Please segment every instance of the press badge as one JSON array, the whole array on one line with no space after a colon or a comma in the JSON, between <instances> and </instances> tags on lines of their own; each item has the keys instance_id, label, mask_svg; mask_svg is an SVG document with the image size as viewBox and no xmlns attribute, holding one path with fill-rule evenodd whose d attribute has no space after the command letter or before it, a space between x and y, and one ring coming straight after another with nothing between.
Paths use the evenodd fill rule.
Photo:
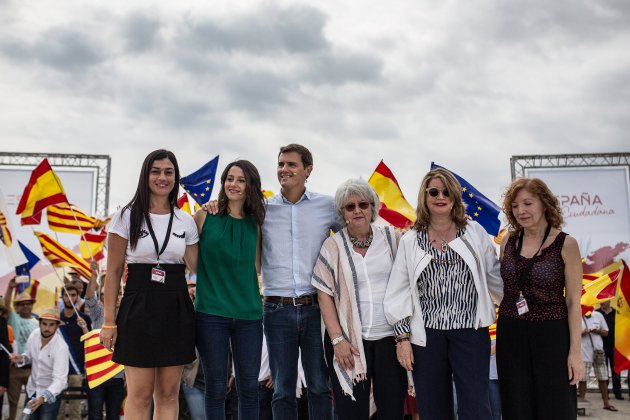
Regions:
<instances>
[{"instance_id":1,"label":"press badge","mask_svg":"<svg viewBox=\"0 0 630 420\"><path fill-rule=\"evenodd\" d=\"M158 265L158 266L154 267L151 272L151 280L155 282L162 283L162 285L165 281L166 272Z\"/></svg>"},{"instance_id":2,"label":"press badge","mask_svg":"<svg viewBox=\"0 0 630 420\"><path fill-rule=\"evenodd\" d=\"M521 293L519 298L516 303L517 310L519 316L524 314L528 312L529 311L528 306L526 300Z\"/></svg>"}]
</instances>

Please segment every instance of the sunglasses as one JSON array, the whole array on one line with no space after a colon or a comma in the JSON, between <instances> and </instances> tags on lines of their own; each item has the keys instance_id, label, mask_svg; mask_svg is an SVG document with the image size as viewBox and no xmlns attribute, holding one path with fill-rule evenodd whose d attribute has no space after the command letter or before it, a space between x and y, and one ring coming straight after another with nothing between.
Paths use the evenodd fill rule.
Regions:
<instances>
[{"instance_id":1,"label":"sunglasses","mask_svg":"<svg viewBox=\"0 0 630 420\"><path fill-rule=\"evenodd\" d=\"M363 201L358 203L358 207L362 210L366 210L373 203L365 202L367 201ZM344 208L347 212L352 212L356 209L357 205L356 203L352 203L345 205Z\"/></svg>"},{"instance_id":2,"label":"sunglasses","mask_svg":"<svg viewBox=\"0 0 630 420\"><path fill-rule=\"evenodd\" d=\"M439 197L437 196L441 193L443 196L444 197L448 198L449 196L449 192L446 188L442 190L439 190L438 188L432 187L434 188L427 188L426 191L432 197Z\"/></svg>"}]
</instances>

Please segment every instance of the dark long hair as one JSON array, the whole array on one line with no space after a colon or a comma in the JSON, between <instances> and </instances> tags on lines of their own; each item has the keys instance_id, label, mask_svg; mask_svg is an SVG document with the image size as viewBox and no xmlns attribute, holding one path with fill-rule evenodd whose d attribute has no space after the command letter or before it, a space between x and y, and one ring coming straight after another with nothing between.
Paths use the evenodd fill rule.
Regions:
<instances>
[{"instance_id":1,"label":"dark long hair","mask_svg":"<svg viewBox=\"0 0 630 420\"><path fill-rule=\"evenodd\" d=\"M261 188L261 181L259 173L256 167L250 162L246 160L237 160L227 165L221 176L221 186L218 197L218 214L224 215L228 214L228 199L225 193L224 187L227 176L230 169L235 166L239 168L243 171L246 182L246 187L244 209L244 213L252 216L259 226L263 223L266 211L265 200Z\"/></svg>"},{"instance_id":2,"label":"dark long hair","mask_svg":"<svg viewBox=\"0 0 630 420\"><path fill-rule=\"evenodd\" d=\"M146 157L143 163L140 174L137 189L133 198L123 209L123 212L130 209L130 227L129 236L130 248L134 250L139 239L141 230L145 217L148 217L150 202L149 176L153 164L156 160L169 159L174 166L175 174L175 184L168 197L171 209L177 208L177 201L179 190L180 174L178 164L175 155L170 151L164 149L160 149L152 152Z\"/></svg>"}]
</instances>

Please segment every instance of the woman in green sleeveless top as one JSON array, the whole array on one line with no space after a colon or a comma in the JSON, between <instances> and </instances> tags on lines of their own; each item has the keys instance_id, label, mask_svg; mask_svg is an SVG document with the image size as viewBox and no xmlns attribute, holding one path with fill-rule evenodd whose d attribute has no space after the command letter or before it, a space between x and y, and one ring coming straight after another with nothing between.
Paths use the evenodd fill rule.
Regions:
<instances>
[{"instance_id":1,"label":"woman in green sleeveless top","mask_svg":"<svg viewBox=\"0 0 630 420\"><path fill-rule=\"evenodd\" d=\"M258 374L260 367L262 339L262 308L257 275L260 265L260 226L264 220L265 208L259 173L254 165L244 159L229 164L221 175L221 188L218 198L218 212L215 216L202 209L195 216L200 238L196 293L196 340L205 377L205 400L206 420L225 419L225 401L228 373L228 353L232 349L239 406L239 419L258 419Z\"/></svg>"}]
</instances>

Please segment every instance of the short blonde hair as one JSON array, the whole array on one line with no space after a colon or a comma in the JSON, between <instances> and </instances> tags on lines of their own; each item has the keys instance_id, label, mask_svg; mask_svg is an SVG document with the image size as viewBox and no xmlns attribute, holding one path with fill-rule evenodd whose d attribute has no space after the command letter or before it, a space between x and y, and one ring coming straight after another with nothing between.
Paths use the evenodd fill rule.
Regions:
<instances>
[{"instance_id":1,"label":"short blonde hair","mask_svg":"<svg viewBox=\"0 0 630 420\"><path fill-rule=\"evenodd\" d=\"M557 198L551 191L547 185L540 178L526 178L522 177L514 180L507 188L503 196L502 210L506 216L508 224L508 230L513 233L519 233L522 229L513 214L511 206L519 192L524 189L537 197L542 202L544 210L544 217L549 224L556 229L560 229L564 222L563 219L561 206Z\"/></svg>"},{"instance_id":2,"label":"short blonde hair","mask_svg":"<svg viewBox=\"0 0 630 420\"><path fill-rule=\"evenodd\" d=\"M468 221L466 214L466 206L462 199L462 188L460 183L451 172L443 168L437 168L428 172L424 177L421 183L418 195L418 200L416 212L416 220L412 228L418 230L422 230L428 227L430 220L430 214L426 204L428 183L435 178L441 180L449 194L449 196L453 201L453 206L451 210L451 217L458 228L464 228Z\"/></svg>"}]
</instances>

